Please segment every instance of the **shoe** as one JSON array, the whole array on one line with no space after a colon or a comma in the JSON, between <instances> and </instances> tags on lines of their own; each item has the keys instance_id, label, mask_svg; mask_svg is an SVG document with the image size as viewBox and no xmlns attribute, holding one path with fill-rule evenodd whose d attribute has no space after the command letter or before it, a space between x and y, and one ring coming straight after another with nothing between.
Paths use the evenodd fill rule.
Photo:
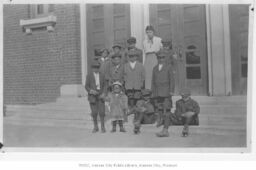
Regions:
<instances>
[{"instance_id":1,"label":"shoe","mask_svg":"<svg viewBox=\"0 0 256 170\"><path fill-rule=\"evenodd\" d=\"M92 131L92 133L95 133L99 131L99 129L98 128L94 128Z\"/></svg>"},{"instance_id":2,"label":"shoe","mask_svg":"<svg viewBox=\"0 0 256 170\"><path fill-rule=\"evenodd\" d=\"M106 131L105 127L102 127L101 130L102 133L105 133Z\"/></svg>"},{"instance_id":3,"label":"shoe","mask_svg":"<svg viewBox=\"0 0 256 170\"><path fill-rule=\"evenodd\" d=\"M159 137L169 137L169 134L168 129L164 128L161 132L156 133L156 136Z\"/></svg>"},{"instance_id":4,"label":"shoe","mask_svg":"<svg viewBox=\"0 0 256 170\"><path fill-rule=\"evenodd\" d=\"M187 137L189 135L188 130L188 128L184 128L182 132L182 137Z\"/></svg>"},{"instance_id":5,"label":"shoe","mask_svg":"<svg viewBox=\"0 0 256 170\"><path fill-rule=\"evenodd\" d=\"M117 132L116 131L116 121L113 121L112 124L112 128L111 133Z\"/></svg>"},{"instance_id":6,"label":"shoe","mask_svg":"<svg viewBox=\"0 0 256 170\"><path fill-rule=\"evenodd\" d=\"M127 131L123 128L125 127L120 127L120 132L125 132Z\"/></svg>"},{"instance_id":7,"label":"shoe","mask_svg":"<svg viewBox=\"0 0 256 170\"><path fill-rule=\"evenodd\" d=\"M139 134L140 133L140 129L136 128L134 130L134 134Z\"/></svg>"}]
</instances>

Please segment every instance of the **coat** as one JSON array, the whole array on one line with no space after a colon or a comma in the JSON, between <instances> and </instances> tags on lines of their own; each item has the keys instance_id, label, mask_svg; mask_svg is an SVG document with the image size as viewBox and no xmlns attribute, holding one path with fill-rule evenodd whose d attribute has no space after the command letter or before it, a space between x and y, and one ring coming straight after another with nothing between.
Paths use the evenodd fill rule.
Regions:
<instances>
[{"instance_id":1,"label":"coat","mask_svg":"<svg viewBox=\"0 0 256 170\"><path fill-rule=\"evenodd\" d=\"M136 62L134 69L130 66L130 62L129 62L125 64L124 69L124 73L125 89L131 89L140 90L143 86L145 79L145 69L142 63Z\"/></svg>"},{"instance_id":2,"label":"coat","mask_svg":"<svg viewBox=\"0 0 256 170\"><path fill-rule=\"evenodd\" d=\"M119 120L125 120L126 116L126 112L128 109L128 100L127 96L123 93L121 93L117 95L113 93L109 93L105 100L107 101L105 102L109 102L110 108L110 119L114 120L112 121Z\"/></svg>"},{"instance_id":3,"label":"coat","mask_svg":"<svg viewBox=\"0 0 256 170\"><path fill-rule=\"evenodd\" d=\"M99 72L100 86L100 90L97 90L96 83L93 72L90 72L86 77L85 88L88 93L88 100L90 103L94 103L97 99L99 96L100 95L105 92L104 88L105 86L104 76L103 74ZM99 94L97 95L89 94L90 90L93 90L98 91Z\"/></svg>"},{"instance_id":4,"label":"coat","mask_svg":"<svg viewBox=\"0 0 256 170\"><path fill-rule=\"evenodd\" d=\"M169 93L174 93L175 83L175 81L173 71L170 65L165 63L164 63L162 68L159 72L158 65L158 64L153 68L152 77L152 81L151 88L153 97L167 97L171 94Z\"/></svg>"},{"instance_id":5,"label":"coat","mask_svg":"<svg viewBox=\"0 0 256 170\"><path fill-rule=\"evenodd\" d=\"M109 86L115 81L119 81L123 83L124 81L124 65L122 64L120 64L118 68L111 62L107 62L106 65L106 71L104 77L105 75L105 79L108 83L108 87Z\"/></svg>"}]
</instances>

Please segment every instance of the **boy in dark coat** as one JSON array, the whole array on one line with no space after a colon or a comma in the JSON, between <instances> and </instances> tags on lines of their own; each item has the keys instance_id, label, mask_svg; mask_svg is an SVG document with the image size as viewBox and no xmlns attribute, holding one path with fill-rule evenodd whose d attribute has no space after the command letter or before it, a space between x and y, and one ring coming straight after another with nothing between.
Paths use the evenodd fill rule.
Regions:
<instances>
[{"instance_id":1,"label":"boy in dark coat","mask_svg":"<svg viewBox=\"0 0 256 170\"><path fill-rule=\"evenodd\" d=\"M164 115L164 126L162 131L156 134L159 137L169 137L168 128L171 125L184 125L184 127L182 131L182 135L183 137L187 137L189 133L189 126L191 123L199 125L198 124L198 115L200 111L200 108L197 102L190 97L191 95L191 93L189 89L182 89L180 93L180 94L182 98L176 102L176 109L174 114L173 114L170 112Z\"/></svg>"},{"instance_id":2,"label":"boy in dark coat","mask_svg":"<svg viewBox=\"0 0 256 170\"><path fill-rule=\"evenodd\" d=\"M142 90L142 94L143 98L141 100L137 101L136 105L133 111L134 113L134 133L136 134L140 133L140 130L141 124L144 120L144 123L153 123L155 119L154 119L155 117L154 112L154 108L150 101L151 91L147 89L143 89L145 90Z\"/></svg>"},{"instance_id":3,"label":"boy in dark coat","mask_svg":"<svg viewBox=\"0 0 256 170\"><path fill-rule=\"evenodd\" d=\"M158 63L153 69L152 78L152 83L151 87L152 91L152 97L154 98L155 102L155 109L158 114L157 127L160 126L164 109L164 103L170 103L169 109L173 108L172 107L172 97L174 93L175 83L174 74L170 64L166 63L166 56L168 56L168 52L164 50L160 50L160 51L156 53L157 57Z\"/></svg>"},{"instance_id":4,"label":"boy in dark coat","mask_svg":"<svg viewBox=\"0 0 256 170\"><path fill-rule=\"evenodd\" d=\"M88 100L90 104L91 111L91 115L93 119L94 127L92 132L94 133L99 131L97 120L98 115L99 115L101 123L101 129L102 133L105 133L105 127L104 123L105 113L104 92L104 78L103 74L99 71L100 69L100 63L97 61L93 61L92 64L92 72L89 73L86 78L85 88L88 93Z\"/></svg>"},{"instance_id":5,"label":"boy in dark coat","mask_svg":"<svg viewBox=\"0 0 256 170\"><path fill-rule=\"evenodd\" d=\"M125 83L126 95L128 96L129 106L131 109L136 104L137 100L141 98L141 91L144 85L145 77L145 69L143 65L139 62L137 61L138 53L135 49L132 49L128 52L129 60L124 66L124 79Z\"/></svg>"},{"instance_id":6,"label":"boy in dark coat","mask_svg":"<svg viewBox=\"0 0 256 170\"><path fill-rule=\"evenodd\" d=\"M137 54L138 55L137 60L138 61L141 63L143 63L143 51L140 49L136 47L136 38L134 37L130 37L127 41L128 46L126 50L125 51L125 62L128 62L129 61L129 57L128 52L131 50L135 50Z\"/></svg>"}]
</instances>

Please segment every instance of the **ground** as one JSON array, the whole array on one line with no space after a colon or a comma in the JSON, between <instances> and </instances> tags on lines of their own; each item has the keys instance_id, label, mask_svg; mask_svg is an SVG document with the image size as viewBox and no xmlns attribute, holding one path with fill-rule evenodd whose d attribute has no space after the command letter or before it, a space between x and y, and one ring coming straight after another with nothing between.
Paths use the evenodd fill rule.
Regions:
<instances>
[{"instance_id":1,"label":"ground","mask_svg":"<svg viewBox=\"0 0 256 170\"><path fill-rule=\"evenodd\" d=\"M192 133L194 127L192 127L190 136L185 138L181 137L179 132L173 132L174 130L179 131L181 130L181 127L176 127L170 130L170 137L164 138L159 138L155 136L155 132L161 131L161 127L157 129L154 125L147 125L142 128L142 133L138 135L134 135L132 131L132 127L126 127L127 131L126 133L122 133L117 131L116 133L110 133L110 129L107 129L107 133L91 133L91 129L84 128L62 127L52 127L32 126L28 126L6 125L4 128L4 143L6 147L13 147L17 146L22 147L81 147L85 148L89 147L132 147L141 148L156 147L154 148L163 147L240 147L244 147L240 145L246 142L246 138L243 134L238 137L237 135L222 135L202 134Z\"/></svg>"}]
</instances>

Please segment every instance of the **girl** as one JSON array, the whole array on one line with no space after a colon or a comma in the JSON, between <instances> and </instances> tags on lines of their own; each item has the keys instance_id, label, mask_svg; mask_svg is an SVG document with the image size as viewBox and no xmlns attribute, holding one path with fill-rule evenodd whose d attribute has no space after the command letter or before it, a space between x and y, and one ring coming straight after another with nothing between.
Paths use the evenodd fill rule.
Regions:
<instances>
[{"instance_id":1,"label":"girl","mask_svg":"<svg viewBox=\"0 0 256 170\"><path fill-rule=\"evenodd\" d=\"M110 106L110 119L112 119L112 131L110 132L116 132L116 127L117 123L119 124L120 128L120 132L126 132L126 131L123 125L124 121L127 121L128 102L128 98L127 97L122 91L122 84L118 81L117 81L112 84L112 92L110 92L106 98L106 101L109 102Z\"/></svg>"}]
</instances>

